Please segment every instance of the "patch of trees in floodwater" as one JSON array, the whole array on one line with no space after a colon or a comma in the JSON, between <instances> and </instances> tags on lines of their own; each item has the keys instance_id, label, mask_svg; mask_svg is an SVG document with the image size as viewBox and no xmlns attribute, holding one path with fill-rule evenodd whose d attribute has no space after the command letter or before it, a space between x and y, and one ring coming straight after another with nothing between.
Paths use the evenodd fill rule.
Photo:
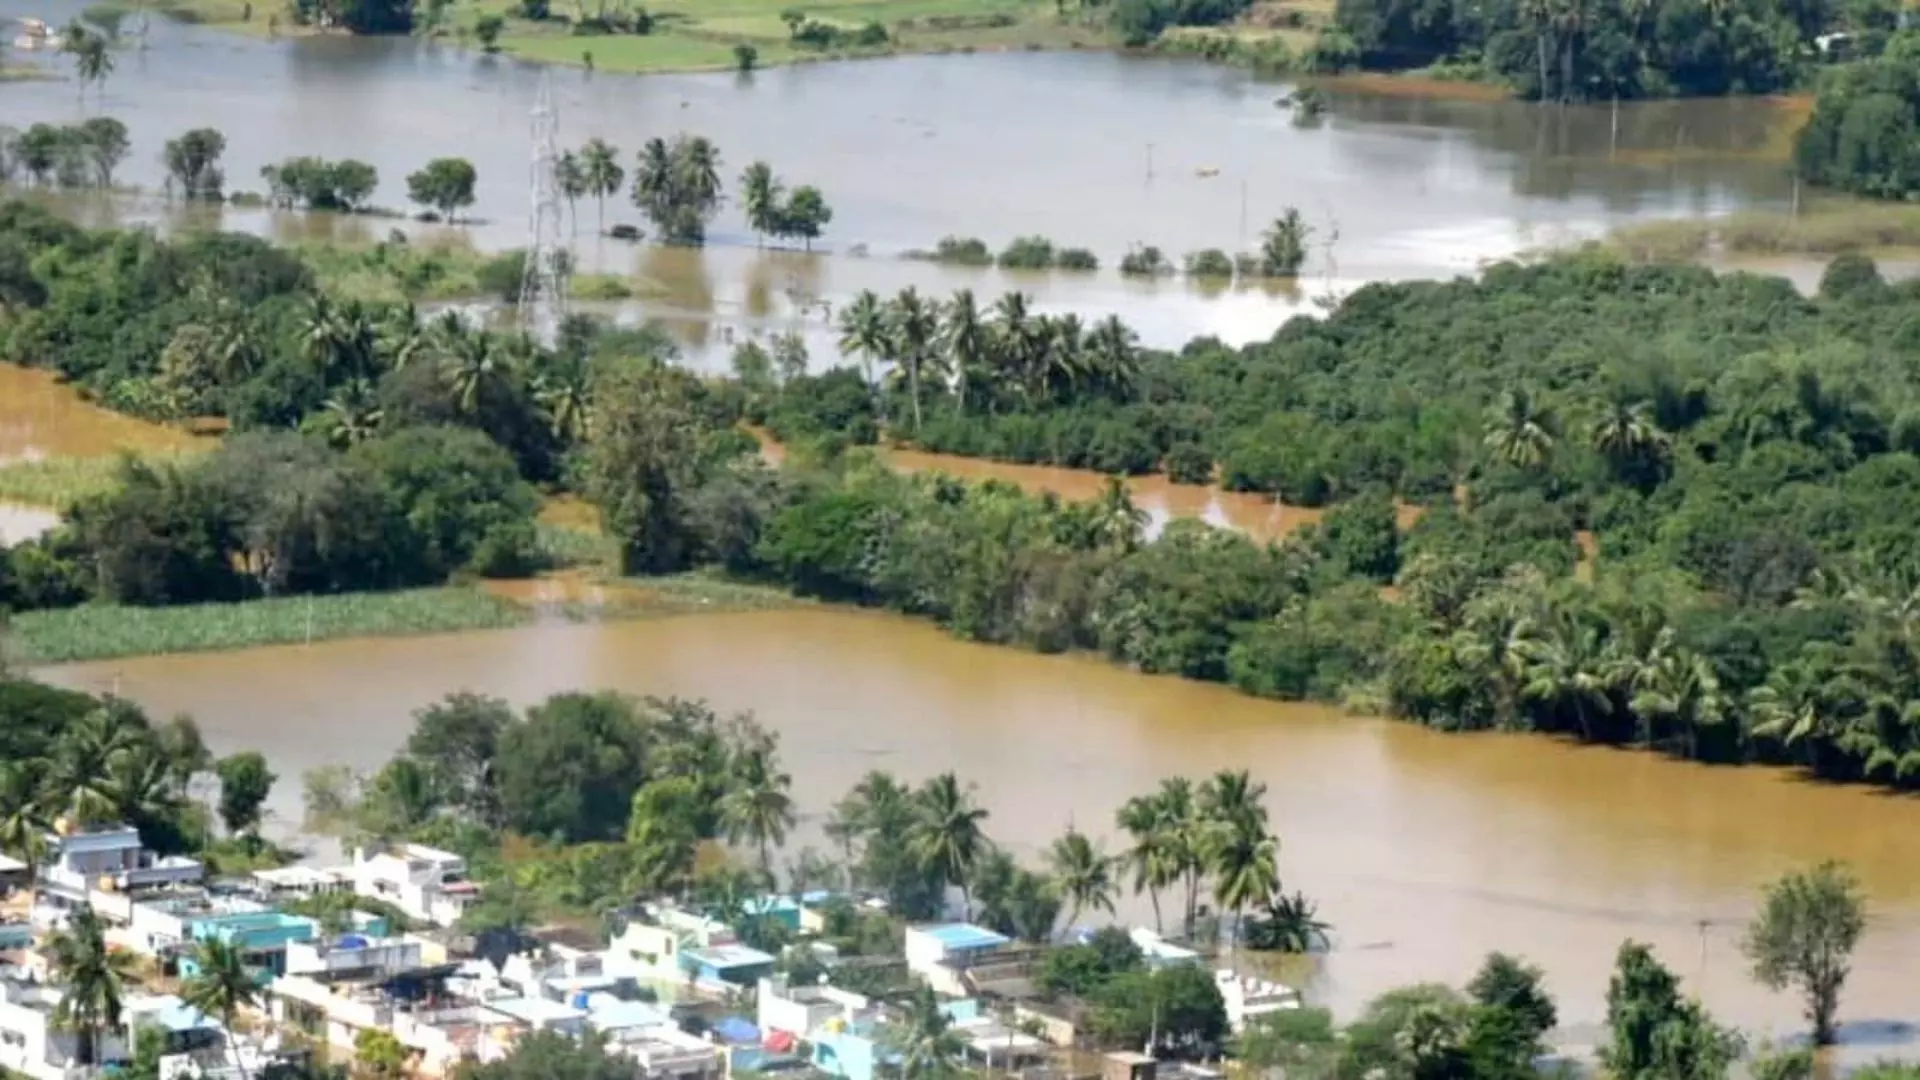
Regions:
<instances>
[{"instance_id":1,"label":"patch of trees in floodwater","mask_svg":"<svg viewBox=\"0 0 1920 1080\"><path fill-rule=\"evenodd\" d=\"M1920 770L1911 568L1920 524L1920 396L1910 371L1912 285L1887 286L1866 259L1839 259L1813 299L1774 279L1680 267L1629 267L1597 253L1493 268L1479 281L1368 286L1320 320L1295 319L1270 341L1235 350L1201 339L1178 354L1142 353L1117 319L1095 328L1032 313L1016 293L985 314L969 297L876 299L847 318L848 346L865 368L812 375L744 349L740 378L704 381L676 368L660 335L572 319L552 347L389 306L332 301L299 258L252 238L88 231L14 205L0 214L4 357L57 370L107 403L163 416L223 415L234 428L297 432L312 441L237 439L203 463L133 469L81 503L68 526L10 553L9 604L161 603L410 584L468 570L519 571L572 556L529 536L524 482L582 493L600 507L622 571L652 575L700 567L932 618L968 638L1050 650L1093 649L1128 667L1230 683L1252 694L1337 701L1445 728L1536 729L1716 761L1795 762L1826 778L1911 786ZM1122 481L1083 504L929 475L904 478L849 447L885 436L937 449L1130 473L1157 468L1328 509L1323 523L1270 545L1183 520L1150 541ZM482 461L492 482L450 518L396 444ZM764 465L739 421L762 422L795 448L781 469ZM283 463L303 497L290 502L248 480L257 461ZM1425 507L1411 529L1396 527L1396 503Z\"/></svg>"}]
</instances>

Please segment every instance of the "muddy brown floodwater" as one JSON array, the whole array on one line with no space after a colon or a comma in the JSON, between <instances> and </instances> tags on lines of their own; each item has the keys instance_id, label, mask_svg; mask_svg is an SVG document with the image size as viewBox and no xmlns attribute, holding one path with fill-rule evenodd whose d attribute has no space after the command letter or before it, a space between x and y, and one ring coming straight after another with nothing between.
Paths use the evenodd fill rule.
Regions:
<instances>
[{"instance_id":1,"label":"muddy brown floodwater","mask_svg":"<svg viewBox=\"0 0 1920 1080\"><path fill-rule=\"evenodd\" d=\"M1920 801L1808 783L1779 770L1693 766L1639 753L1570 745L1541 737L1441 734L1394 722L1345 717L1328 708L1251 700L1223 688L1129 673L1090 658L1048 657L954 641L933 627L872 612L815 609L589 625L558 622L508 631L133 660L49 668L44 678L91 691L117 688L162 716L183 709L197 716L215 749L261 748L283 776L276 810L297 821L300 772L334 761L374 769L405 740L411 709L459 687L526 701L585 686L706 698L723 710L750 709L780 733L802 811L818 815L865 770L882 767L912 779L950 768L978 785L994 836L1030 858L1072 821L1119 847L1110 824L1115 806L1168 775L1246 766L1268 784L1286 884L1315 897L1337 934L1313 993L1347 1011L1386 987L1420 979L1463 980L1488 949L1519 951L1545 967L1577 1044L1601 1017L1609 960L1623 937L1650 941L1722 1017L1751 1028L1794 1027L1797 1005L1749 982L1735 942L1758 887L1775 874L1827 857L1851 861L1867 886L1875 912L1846 995L1846 1018L1858 1023L1914 1019L1911 968L1920 945L1920 861L1913 857ZM1122 913L1147 919L1146 901L1133 900ZM1870 1057L1884 1047L1860 1044L1847 1053Z\"/></svg>"}]
</instances>

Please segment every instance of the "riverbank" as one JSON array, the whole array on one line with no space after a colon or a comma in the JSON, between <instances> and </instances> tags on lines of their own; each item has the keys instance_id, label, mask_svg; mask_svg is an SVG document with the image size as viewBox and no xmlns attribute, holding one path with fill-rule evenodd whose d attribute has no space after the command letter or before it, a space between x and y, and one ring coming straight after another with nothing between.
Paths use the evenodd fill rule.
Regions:
<instances>
[{"instance_id":1,"label":"riverbank","mask_svg":"<svg viewBox=\"0 0 1920 1080\"><path fill-rule=\"evenodd\" d=\"M773 611L807 604L781 589L695 573L656 579L606 581L576 574L380 593L285 597L220 604L151 607L93 604L67 609L25 612L12 616L0 641L0 654L13 663L39 665L189 653L224 652L277 645L462 633L525 626L545 618L572 622L623 621L686 615Z\"/></svg>"},{"instance_id":2,"label":"riverbank","mask_svg":"<svg viewBox=\"0 0 1920 1080\"><path fill-rule=\"evenodd\" d=\"M1631 259L1646 262L1701 262L1727 256L1773 257L1778 256L1828 257L1849 252L1877 256L1910 256L1920 249L1920 206L1825 198L1797 214L1746 211L1713 218L1651 221L1615 228L1603 243Z\"/></svg>"}]
</instances>

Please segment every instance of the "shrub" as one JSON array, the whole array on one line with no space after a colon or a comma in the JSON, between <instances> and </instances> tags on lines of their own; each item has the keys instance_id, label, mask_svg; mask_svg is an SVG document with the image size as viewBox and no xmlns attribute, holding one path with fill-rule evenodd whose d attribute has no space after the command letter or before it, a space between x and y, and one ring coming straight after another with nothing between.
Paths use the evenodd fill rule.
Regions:
<instances>
[{"instance_id":1,"label":"shrub","mask_svg":"<svg viewBox=\"0 0 1920 1080\"><path fill-rule=\"evenodd\" d=\"M1217 247L1187 254L1185 261L1185 271L1188 276L1210 278L1230 278L1234 275L1235 267L1232 259Z\"/></svg>"},{"instance_id":2,"label":"shrub","mask_svg":"<svg viewBox=\"0 0 1920 1080\"><path fill-rule=\"evenodd\" d=\"M1090 250L1082 248L1062 248L1055 257L1055 265L1059 268L1065 270L1090 272L1098 269L1098 259Z\"/></svg>"},{"instance_id":3,"label":"shrub","mask_svg":"<svg viewBox=\"0 0 1920 1080\"><path fill-rule=\"evenodd\" d=\"M1123 275L1145 277L1162 276L1173 272L1173 268L1159 248L1148 245L1131 249L1120 262L1120 271Z\"/></svg>"},{"instance_id":4,"label":"shrub","mask_svg":"<svg viewBox=\"0 0 1920 1080\"><path fill-rule=\"evenodd\" d=\"M1055 261L1055 252L1051 241L1041 236L1027 236L1014 239L997 259L998 266L1004 269L1042 270L1051 268Z\"/></svg>"}]
</instances>

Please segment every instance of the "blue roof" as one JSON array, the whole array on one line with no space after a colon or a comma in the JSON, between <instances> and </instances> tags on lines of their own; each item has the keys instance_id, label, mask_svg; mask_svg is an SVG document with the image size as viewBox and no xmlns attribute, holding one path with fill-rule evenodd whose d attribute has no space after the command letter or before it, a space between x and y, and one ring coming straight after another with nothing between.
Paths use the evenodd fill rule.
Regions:
<instances>
[{"instance_id":1,"label":"blue roof","mask_svg":"<svg viewBox=\"0 0 1920 1080\"><path fill-rule=\"evenodd\" d=\"M985 928L963 923L954 923L923 928L921 932L931 936L949 950L969 950L996 947L1009 944L1011 939Z\"/></svg>"},{"instance_id":2,"label":"blue roof","mask_svg":"<svg viewBox=\"0 0 1920 1080\"><path fill-rule=\"evenodd\" d=\"M588 1011L590 1024L599 1030L613 1030L657 1026L671 1023L668 1015L656 1006L643 1002L622 1000L606 995L597 994L590 997L583 1005L576 999L576 1005Z\"/></svg>"},{"instance_id":3,"label":"blue roof","mask_svg":"<svg viewBox=\"0 0 1920 1080\"><path fill-rule=\"evenodd\" d=\"M712 1027L713 1032L728 1044L739 1044L758 1043L760 1036L759 1028L744 1017L731 1016L722 1019Z\"/></svg>"},{"instance_id":4,"label":"blue roof","mask_svg":"<svg viewBox=\"0 0 1920 1080\"><path fill-rule=\"evenodd\" d=\"M142 1018L142 1022L151 1024L171 1033L178 1034L196 1030L219 1029L219 1023L197 1009L187 1005L179 997L167 995L155 1000L161 1006Z\"/></svg>"}]
</instances>

